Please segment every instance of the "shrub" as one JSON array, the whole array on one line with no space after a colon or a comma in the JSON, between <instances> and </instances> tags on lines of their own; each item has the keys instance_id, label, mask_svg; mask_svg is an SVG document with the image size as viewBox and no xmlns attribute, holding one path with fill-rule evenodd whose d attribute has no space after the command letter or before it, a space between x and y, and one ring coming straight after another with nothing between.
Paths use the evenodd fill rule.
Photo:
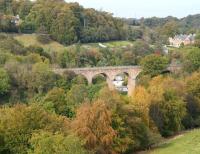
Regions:
<instances>
[{"instance_id":1,"label":"shrub","mask_svg":"<svg viewBox=\"0 0 200 154\"><path fill-rule=\"evenodd\" d=\"M39 42L43 44L49 44L51 41L51 39L49 35L47 34L38 34L37 37L36 37Z\"/></svg>"},{"instance_id":2,"label":"shrub","mask_svg":"<svg viewBox=\"0 0 200 154\"><path fill-rule=\"evenodd\" d=\"M8 75L6 71L2 68L0 68L0 94L4 94L8 92L10 87L10 85L9 80L10 80Z\"/></svg>"}]
</instances>

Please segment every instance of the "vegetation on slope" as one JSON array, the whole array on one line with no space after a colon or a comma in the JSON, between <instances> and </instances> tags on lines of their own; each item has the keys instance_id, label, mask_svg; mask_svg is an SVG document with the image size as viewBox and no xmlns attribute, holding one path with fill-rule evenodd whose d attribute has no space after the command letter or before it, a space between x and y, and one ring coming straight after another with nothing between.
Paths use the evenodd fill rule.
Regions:
<instances>
[{"instance_id":1,"label":"vegetation on slope","mask_svg":"<svg viewBox=\"0 0 200 154\"><path fill-rule=\"evenodd\" d=\"M198 128L197 130L193 130L182 134L174 137L172 139L168 139L163 143L159 146L153 150L149 152L147 152L145 153L152 154L173 154L171 153L181 154L186 153L195 154L199 153L200 149L200 131Z\"/></svg>"},{"instance_id":2,"label":"vegetation on slope","mask_svg":"<svg viewBox=\"0 0 200 154\"><path fill-rule=\"evenodd\" d=\"M26 0L0 0L0 6L4 6L0 18L0 29L5 32L24 32L30 25L37 34L8 35L4 34L0 35L0 153L19 154L46 153L53 154L57 153L76 154L113 154L117 153L128 154L140 150L148 149L159 143L162 138L176 135L185 130L196 128L200 127L200 61L199 34L195 44L190 46L183 46L179 49L171 48L169 54L162 53L162 44L166 42L168 37L177 33L177 26L176 19L171 18L162 26L158 25L155 29L151 29L147 26L127 27L118 19L107 13L83 8L76 3L67 3L62 0L40 0L33 2ZM129 65L136 65L141 64L143 71L137 79L137 86L130 98L115 91L109 90L104 76L100 75L95 77L93 84L89 84L83 75L77 75L71 71L67 71L62 75L56 74L52 68L57 67L64 68L79 67L114 66ZM170 62L178 63L185 67L175 73L171 73L165 70ZM86 30L80 28L84 22L83 17L77 14L77 10L85 13L87 20L92 24L85 23ZM23 22L19 26L13 25L12 19L18 13ZM96 42L101 41L117 40L125 38L135 42L123 41L114 41L102 43L104 47ZM67 47L61 44L70 44L75 42L79 43ZM89 42L88 44L82 44L78 41ZM177 144L173 143L175 148L180 149Z\"/></svg>"}]
</instances>

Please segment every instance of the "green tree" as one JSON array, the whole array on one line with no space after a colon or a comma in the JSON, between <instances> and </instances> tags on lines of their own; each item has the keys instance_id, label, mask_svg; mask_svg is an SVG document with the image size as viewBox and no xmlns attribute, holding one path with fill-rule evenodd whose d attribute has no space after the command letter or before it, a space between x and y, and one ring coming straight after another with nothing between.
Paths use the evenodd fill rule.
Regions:
<instances>
[{"instance_id":1,"label":"green tree","mask_svg":"<svg viewBox=\"0 0 200 154\"><path fill-rule=\"evenodd\" d=\"M12 14L12 4L13 0L0 0L0 13L7 14Z\"/></svg>"},{"instance_id":2,"label":"green tree","mask_svg":"<svg viewBox=\"0 0 200 154\"><path fill-rule=\"evenodd\" d=\"M64 154L87 154L86 150L84 149L80 140L76 137L72 135L65 136L62 134L58 133L54 134L49 132L41 131L38 133L34 133L29 141L31 147L28 153L29 154L59 154L57 153Z\"/></svg>"},{"instance_id":3,"label":"green tree","mask_svg":"<svg viewBox=\"0 0 200 154\"><path fill-rule=\"evenodd\" d=\"M197 35L196 33L195 42L195 46L199 47L200 49L200 33L198 33Z\"/></svg>"},{"instance_id":4,"label":"green tree","mask_svg":"<svg viewBox=\"0 0 200 154\"><path fill-rule=\"evenodd\" d=\"M190 50L188 54L186 56L184 62L184 67L187 72L191 73L195 71L199 70L200 66L200 50L199 48L195 48L195 49Z\"/></svg>"},{"instance_id":5,"label":"green tree","mask_svg":"<svg viewBox=\"0 0 200 154\"><path fill-rule=\"evenodd\" d=\"M50 90L42 101L41 103L42 103L41 105L46 109L48 110L46 111L53 111L58 114L61 115L66 116L70 118L74 116L74 110L73 112L72 107L67 100L66 96L67 96L64 90L60 88L55 88L51 90Z\"/></svg>"},{"instance_id":6,"label":"green tree","mask_svg":"<svg viewBox=\"0 0 200 154\"><path fill-rule=\"evenodd\" d=\"M33 2L29 0L20 0L18 1L14 0L12 7L13 8L13 12L16 16L17 14L19 15L21 19L25 19L28 14L29 14L31 9L33 6ZM17 10L14 10L15 9Z\"/></svg>"},{"instance_id":7,"label":"green tree","mask_svg":"<svg viewBox=\"0 0 200 154\"><path fill-rule=\"evenodd\" d=\"M186 99L187 101L187 109L188 113L185 123L187 128L191 128L200 126L200 108L200 77L200 73L198 72L196 72L191 75L192 76L187 77L186 81L187 95Z\"/></svg>"},{"instance_id":8,"label":"green tree","mask_svg":"<svg viewBox=\"0 0 200 154\"><path fill-rule=\"evenodd\" d=\"M54 114L50 114L46 112L39 106L34 104L34 105L29 106L21 105L16 105L12 107L8 107L2 108L0 110L0 137L1 143L4 143L4 145L0 145L0 153L4 152L5 153L25 154L28 152L30 145L29 141L31 138L31 134L40 130L48 131L54 133L59 132L57 133L62 132L63 134L67 134L69 130L69 122L67 118L65 117L58 116Z\"/></svg>"},{"instance_id":9,"label":"green tree","mask_svg":"<svg viewBox=\"0 0 200 154\"><path fill-rule=\"evenodd\" d=\"M168 22L161 27L160 26L159 33L162 35L166 35L167 37L171 37L175 36L178 32L179 25L178 24L176 21L170 21Z\"/></svg>"},{"instance_id":10,"label":"green tree","mask_svg":"<svg viewBox=\"0 0 200 154\"><path fill-rule=\"evenodd\" d=\"M141 29L137 28L133 28L130 26L129 25L128 32L128 40L135 41L138 39L142 39L143 35L143 31Z\"/></svg>"},{"instance_id":11,"label":"green tree","mask_svg":"<svg viewBox=\"0 0 200 154\"><path fill-rule=\"evenodd\" d=\"M50 29L50 30L52 37L59 41L60 42L64 44L73 44L71 43L77 42L77 38L75 28L77 24L77 19L74 15L72 11L70 10L68 6L65 7L61 9L59 13L58 12L57 17L55 21L54 20Z\"/></svg>"},{"instance_id":12,"label":"green tree","mask_svg":"<svg viewBox=\"0 0 200 154\"><path fill-rule=\"evenodd\" d=\"M86 101L88 101L89 97L88 99L88 91L86 86L81 84L79 85L73 85L71 89L70 90L69 92L68 90L67 96L66 100L67 99L68 106L73 113L75 113L75 111L80 105Z\"/></svg>"},{"instance_id":13,"label":"green tree","mask_svg":"<svg viewBox=\"0 0 200 154\"><path fill-rule=\"evenodd\" d=\"M151 117L154 121L160 132L163 136L169 136L174 134L183 129L182 121L184 118L186 114L186 110L185 93L185 86L183 82L169 77L165 77L159 76L154 78L151 80L148 90L150 94L150 98L151 102L150 106L150 110L149 112Z\"/></svg>"},{"instance_id":14,"label":"green tree","mask_svg":"<svg viewBox=\"0 0 200 154\"><path fill-rule=\"evenodd\" d=\"M159 113L160 111L160 115L162 118L163 126L161 127L159 127L159 129L162 135L165 136L174 135L172 134L179 132L181 129L182 131L182 121L184 117L186 114L185 102L184 102L176 96L175 92L169 90L164 93L164 100L157 106L158 112ZM157 107L153 106L151 106L155 109Z\"/></svg>"},{"instance_id":15,"label":"green tree","mask_svg":"<svg viewBox=\"0 0 200 154\"><path fill-rule=\"evenodd\" d=\"M37 63L32 66L32 68L31 73L29 77L28 88L31 92L36 93L42 93L47 91L53 87L55 82L54 78L54 74L53 73L50 69L48 64L41 62L39 63Z\"/></svg>"},{"instance_id":16,"label":"green tree","mask_svg":"<svg viewBox=\"0 0 200 154\"><path fill-rule=\"evenodd\" d=\"M152 77L156 76L160 74L167 68L168 64L169 63L167 58L165 57L164 57L157 55L151 54L153 55L149 55L142 59L141 64L143 69L143 73L146 75L150 75Z\"/></svg>"}]
</instances>

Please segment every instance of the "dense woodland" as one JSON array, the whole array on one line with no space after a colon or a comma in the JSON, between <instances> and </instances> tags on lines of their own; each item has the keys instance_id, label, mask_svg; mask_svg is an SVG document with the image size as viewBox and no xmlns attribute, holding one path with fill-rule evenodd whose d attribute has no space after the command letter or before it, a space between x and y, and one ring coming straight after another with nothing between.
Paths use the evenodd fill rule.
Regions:
<instances>
[{"instance_id":1,"label":"dense woodland","mask_svg":"<svg viewBox=\"0 0 200 154\"><path fill-rule=\"evenodd\" d=\"M0 31L6 32L25 33L32 33L49 34L44 36L48 41L49 37L54 40L55 40L63 44L71 44L79 42L85 43L92 42L102 42L116 40L131 40L142 39L152 44L164 43L166 44L169 36L174 36L175 34L186 33L197 33L200 27L199 25L200 15L191 15L187 17L180 19L174 17L158 18L154 17L152 18L130 19L122 19L113 17L111 13L100 11L93 9L86 9L81 6L77 3L67 3L63 0L39 0L35 1L25 0L0 0ZM19 24L16 25L13 21L13 16L17 16L18 14L20 18Z\"/></svg>"},{"instance_id":2,"label":"dense woodland","mask_svg":"<svg viewBox=\"0 0 200 154\"><path fill-rule=\"evenodd\" d=\"M0 154L128 154L140 150L148 149L157 144L164 138L172 136L186 130L200 127L200 40L198 15L180 19L169 17L165 19L153 18L136 21L113 18L111 14L90 9L85 9L76 3L66 3L61 0L40 0L33 2L26 0L14 1L0 0L0 4L2 13L0 19L0 28L4 33L0 33ZM75 67L120 66L123 65L142 65L143 71L137 79L137 86L131 97L127 96L116 91L109 91L104 77L98 76L93 80L93 84L89 86L84 76L78 76L72 72L66 71L63 76L53 73L53 67L66 68ZM178 48L169 48L169 54L162 53L162 44L168 36L183 32L188 33L193 31L197 33L195 44ZM35 45L26 46L15 38L16 33L33 33L37 33L37 40L43 45L48 45L51 41L55 40L63 44L77 43L62 50L47 50L41 46ZM130 46L101 48L92 44L82 45L81 42L90 42L128 39L133 42ZM166 72L166 69L170 63L180 64L183 68L175 73ZM14 26L10 19L18 13L22 20L20 26ZM176 32L172 27L177 24L182 25Z\"/></svg>"},{"instance_id":3,"label":"dense woodland","mask_svg":"<svg viewBox=\"0 0 200 154\"><path fill-rule=\"evenodd\" d=\"M3 7L1 10L2 13L7 15L0 18L2 21L0 27L1 31L14 32L20 32L31 33L36 32L44 34L50 34L51 38L56 40L64 44L71 44L77 42L92 42L101 41L116 40L125 39L125 35L124 24L120 19L113 18L111 13L97 11L93 9L85 9L77 3L67 3L62 0L39 0L35 2L32 2L28 0L23 0L19 1L13 0L1 0L0 3ZM19 15L21 19L21 23L20 26L14 26L14 23L10 22L13 15ZM6 25L8 22L10 23Z\"/></svg>"}]
</instances>

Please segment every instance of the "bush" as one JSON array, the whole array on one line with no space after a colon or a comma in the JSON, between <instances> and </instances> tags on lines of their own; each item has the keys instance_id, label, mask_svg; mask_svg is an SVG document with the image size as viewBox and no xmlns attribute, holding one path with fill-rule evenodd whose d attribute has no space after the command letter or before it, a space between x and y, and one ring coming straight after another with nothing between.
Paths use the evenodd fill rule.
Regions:
<instances>
[{"instance_id":1,"label":"bush","mask_svg":"<svg viewBox=\"0 0 200 154\"><path fill-rule=\"evenodd\" d=\"M3 94L7 93L8 92L10 87L9 80L10 80L8 75L6 71L2 68L0 68L0 95Z\"/></svg>"},{"instance_id":2,"label":"bush","mask_svg":"<svg viewBox=\"0 0 200 154\"><path fill-rule=\"evenodd\" d=\"M21 44L16 40L12 37L5 35L0 34L0 49L2 49L6 51L10 52L14 54L20 55L24 55L26 52L26 51L23 45Z\"/></svg>"},{"instance_id":3,"label":"bush","mask_svg":"<svg viewBox=\"0 0 200 154\"><path fill-rule=\"evenodd\" d=\"M49 44L51 41L51 39L49 35L47 34L38 34L36 38L40 43L45 44Z\"/></svg>"},{"instance_id":4,"label":"bush","mask_svg":"<svg viewBox=\"0 0 200 154\"><path fill-rule=\"evenodd\" d=\"M49 53L44 51L45 50L41 47L36 45L32 45L28 47L25 49L32 53L36 53L39 54L39 55L44 57L50 60L51 62L51 57Z\"/></svg>"},{"instance_id":5,"label":"bush","mask_svg":"<svg viewBox=\"0 0 200 154\"><path fill-rule=\"evenodd\" d=\"M157 55L151 54L153 55L149 55L142 59L141 64L143 68L143 73L146 75L150 75L152 77L156 76L162 73L167 67L169 62L167 58L165 57L164 57Z\"/></svg>"},{"instance_id":6,"label":"bush","mask_svg":"<svg viewBox=\"0 0 200 154\"><path fill-rule=\"evenodd\" d=\"M84 149L80 140L76 137L72 135L65 136L62 134L54 134L49 132L41 131L41 132L33 134L31 140L30 138L31 150L30 148L29 154L43 153L52 154L60 153L67 154L85 154L87 153L85 149Z\"/></svg>"},{"instance_id":7,"label":"bush","mask_svg":"<svg viewBox=\"0 0 200 154\"><path fill-rule=\"evenodd\" d=\"M187 127L199 127L200 125L200 93L200 73L198 72L194 73L191 76L186 79L187 95L186 100L187 98L187 105L188 117L189 115L191 125L190 126L186 123L185 123Z\"/></svg>"},{"instance_id":8,"label":"bush","mask_svg":"<svg viewBox=\"0 0 200 154\"><path fill-rule=\"evenodd\" d=\"M185 70L190 73L195 72L193 71L198 71L200 68L200 50L199 48L195 48L193 49L189 52L185 58L184 65Z\"/></svg>"}]
</instances>

